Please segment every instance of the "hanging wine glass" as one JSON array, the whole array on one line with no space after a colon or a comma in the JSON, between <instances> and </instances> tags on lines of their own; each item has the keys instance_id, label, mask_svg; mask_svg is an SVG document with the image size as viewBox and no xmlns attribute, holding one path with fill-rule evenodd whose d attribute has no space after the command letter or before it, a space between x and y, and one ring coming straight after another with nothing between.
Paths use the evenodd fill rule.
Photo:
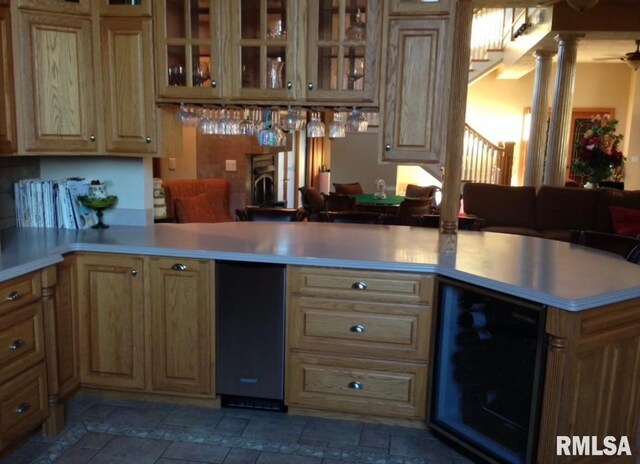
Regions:
<instances>
[{"instance_id":1,"label":"hanging wine glass","mask_svg":"<svg viewBox=\"0 0 640 464\"><path fill-rule=\"evenodd\" d=\"M215 125L210 110L205 110L199 122L198 127L198 132L204 135L211 135L215 134Z\"/></svg>"},{"instance_id":2,"label":"hanging wine glass","mask_svg":"<svg viewBox=\"0 0 640 464\"><path fill-rule=\"evenodd\" d=\"M199 117L195 108L188 106L181 102L179 110L175 114L175 118L178 123L183 127L196 127L199 121Z\"/></svg>"},{"instance_id":3,"label":"hanging wine glass","mask_svg":"<svg viewBox=\"0 0 640 464\"><path fill-rule=\"evenodd\" d=\"M366 132L368 127L368 122L362 113L354 107L353 109L347 118L346 126L347 132Z\"/></svg>"},{"instance_id":4,"label":"hanging wine glass","mask_svg":"<svg viewBox=\"0 0 640 464\"><path fill-rule=\"evenodd\" d=\"M329 126L329 138L342 138L346 136L346 128L344 120L344 113L339 111L334 113L333 120Z\"/></svg>"},{"instance_id":5,"label":"hanging wine glass","mask_svg":"<svg viewBox=\"0 0 640 464\"><path fill-rule=\"evenodd\" d=\"M360 9L358 7L353 23L346 29L346 36L348 40L360 41L366 39L366 25L362 18L362 14Z\"/></svg>"},{"instance_id":6,"label":"hanging wine glass","mask_svg":"<svg viewBox=\"0 0 640 464\"><path fill-rule=\"evenodd\" d=\"M320 119L320 112L312 112L311 121L307 125L306 132L308 138L319 138L325 136L325 127L324 123Z\"/></svg>"}]
</instances>

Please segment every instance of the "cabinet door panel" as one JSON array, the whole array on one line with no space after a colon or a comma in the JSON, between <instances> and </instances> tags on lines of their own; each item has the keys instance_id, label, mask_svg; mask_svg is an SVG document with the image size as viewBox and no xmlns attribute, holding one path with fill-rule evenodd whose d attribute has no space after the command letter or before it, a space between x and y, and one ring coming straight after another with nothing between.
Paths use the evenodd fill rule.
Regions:
<instances>
[{"instance_id":1,"label":"cabinet door panel","mask_svg":"<svg viewBox=\"0 0 640 464\"><path fill-rule=\"evenodd\" d=\"M210 394L212 390L212 371L213 341L212 330L213 310L210 295L210 263L191 260L164 258L151 258L150 279L154 284L155 291L151 292L151 306L153 390L200 394Z\"/></svg>"},{"instance_id":2,"label":"cabinet door panel","mask_svg":"<svg viewBox=\"0 0 640 464\"><path fill-rule=\"evenodd\" d=\"M79 372L79 366L77 360L77 311L75 295L76 278L74 257L66 257L64 262L57 265L57 282L55 290L56 300L55 323L56 329L57 371L59 397L66 398L78 389L80 381Z\"/></svg>"},{"instance_id":3,"label":"cabinet door panel","mask_svg":"<svg viewBox=\"0 0 640 464\"><path fill-rule=\"evenodd\" d=\"M142 271L142 258L111 255L105 256L81 255L78 259L79 286L78 291L80 322L82 327L80 348L81 364L81 379L83 384L98 386L138 389L144 388L144 303Z\"/></svg>"},{"instance_id":4,"label":"cabinet door panel","mask_svg":"<svg viewBox=\"0 0 640 464\"><path fill-rule=\"evenodd\" d=\"M390 0L390 14L420 14L449 13L450 4L450 0Z\"/></svg>"},{"instance_id":5,"label":"cabinet door panel","mask_svg":"<svg viewBox=\"0 0 640 464\"><path fill-rule=\"evenodd\" d=\"M155 153L157 149L156 139L154 135L155 119L153 87L153 69L151 20L131 18L107 19L101 21L101 42L102 68L104 72L105 133L106 141L107 152L138 153Z\"/></svg>"},{"instance_id":6,"label":"cabinet door panel","mask_svg":"<svg viewBox=\"0 0 640 464\"><path fill-rule=\"evenodd\" d=\"M0 94L3 98L0 98L0 153L12 153L16 151L15 102L14 91L12 53L11 25L9 8L0 8Z\"/></svg>"},{"instance_id":7,"label":"cabinet door panel","mask_svg":"<svg viewBox=\"0 0 640 464\"><path fill-rule=\"evenodd\" d=\"M21 44L22 100L25 104L23 108L23 122L26 151L97 151L95 106L93 90L95 86L92 54L91 19L79 17L36 14L20 12Z\"/></svg>"},{"instance_id":8,"label":"cabinet door panel","mask_svg":"<svg viewBox=\"0 0 640 464\"><path fill-rule=\"evenodd\" d=\"M447 68L451 62L445 57L448 43L447 31L448 19L420 19L410 20L400 19L390 21L389 41L387 51L385 106L382 116L384 129L381 133L382 157L384 161L414 161L424 163L444 163L443 147L446 130L446 76L450 74Z\"/></svg>"}]
</instances>

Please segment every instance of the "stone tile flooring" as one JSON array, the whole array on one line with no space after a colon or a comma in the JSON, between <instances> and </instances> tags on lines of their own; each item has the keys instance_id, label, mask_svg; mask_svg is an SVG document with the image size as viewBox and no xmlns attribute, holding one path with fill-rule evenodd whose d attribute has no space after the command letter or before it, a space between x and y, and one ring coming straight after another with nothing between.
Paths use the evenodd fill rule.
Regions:
<instances>
[{"instance_id":1,"label":"stone tile flooring","mask_svg":"<svg viewBox=\"0 0 640 464\"><path fill-rule=\"evenodd\" d=\"M58 437L45 437L39 432L30 437L23 445L1 460L2 464L52 463L63 464L185 464L208 463L237 464L339 464L356 463L379 464L467 464L472 462L424 430L341 420L332 420L270 412L233 409L213 409L82 396L77 396L68 403L68 426Z\"/></svg>"}]
</instances>

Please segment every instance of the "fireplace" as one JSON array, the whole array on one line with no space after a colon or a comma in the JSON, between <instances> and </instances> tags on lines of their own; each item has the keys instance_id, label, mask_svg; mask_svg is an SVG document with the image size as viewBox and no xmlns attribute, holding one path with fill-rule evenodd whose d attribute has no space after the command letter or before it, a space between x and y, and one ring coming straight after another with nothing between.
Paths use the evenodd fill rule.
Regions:
<instances>
[{"instance_id":1,"label":"fireplace","mask_svg":"<svg viewBox=\"0 0 640 464\"><path fill-rule=\"evenodd\" d=\"M251 195L253 205L266 206L272 206L277 203L278 193L277 164L277 154L268 154L264 155L252 155L252 179L251 186L252 190Z\"/></svg>"}]
</instances>

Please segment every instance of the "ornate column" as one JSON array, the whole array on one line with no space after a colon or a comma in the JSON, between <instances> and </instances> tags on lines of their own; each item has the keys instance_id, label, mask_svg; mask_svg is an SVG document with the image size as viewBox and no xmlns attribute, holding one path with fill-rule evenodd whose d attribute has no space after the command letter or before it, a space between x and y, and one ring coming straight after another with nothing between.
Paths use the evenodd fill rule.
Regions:
<instances>
[{"instance_id":1,"label":"ornate column","mask_svg":"<svg viewBox=\"0 0 640 464\"><path fill-rule=\"evenodd\" d=\"M551 72L552 58L556 52L548 50L537 50L534 54L536 58L536 63L534 83L534 91L532 100L531 121L526 157L526 162L524 176L524 185L538 187L542 184L546 144L547 120L547 110L549 103L549 84Z\"/></svg>"},{"instance_id":2,"label":"ornate column","mask_svg":"<svg viewBox=\"0 0 640 464\"><path fill-rule=\"evenodd\" d=\"M577 46L582 34L558 34L558 59L556 75L556 86L552 105L553 109L550 123L548 147L544 173L544 184L556 186L564 186L569 146L571 114L575 77Z\"/></svg>"},{"instance_id":3,"label":"ornate column","mask_svg":"<svg viewBox=\"0 0 640 464\"><path fill-rule=\"evenodd\" d=\"M455 253L457 248L457 234L463 149L464 137L464 130L469 73L471 30L473 15L473 4L471 0L458 0L456 4L453 49L453 60L451 77L450 98L448 117L448 130L446 136L446 156L445 176L443 180L443 198L441 208L439 243L439 252L444 253Z\"/></svg>"}]
</instances>

